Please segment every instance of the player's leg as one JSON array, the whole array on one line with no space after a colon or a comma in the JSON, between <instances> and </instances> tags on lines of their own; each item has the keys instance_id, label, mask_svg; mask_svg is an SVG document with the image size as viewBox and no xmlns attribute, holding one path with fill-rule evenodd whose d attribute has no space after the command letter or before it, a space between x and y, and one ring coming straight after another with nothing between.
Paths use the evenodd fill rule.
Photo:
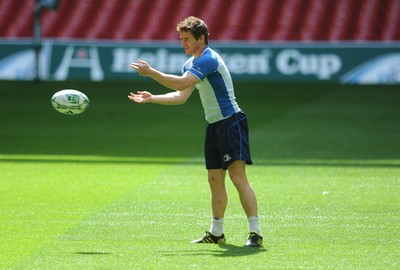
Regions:
<instances>
[{"instance_id":1,"label":"player's leg","mask_svg":"<svg viewBox=\"0 0 400 270\"><path fill-rule=\"evenodd\" d=\"M211 194L211 205L213 217L211 226L209 231L206 231L206 234L201 238L197 240L192 241L192 243L213 243L220 244L225 243L225 239L223 227L224 223L224 217L225 211L227 204L227 194L225 184L225 179L226 171L221 169L209 169L208 172L208 180L210 188Z\"/></svg>"},{"instance_id":2,"label":"player's leg","mask_svg":"<svg viewBox=\"0 0 400 270\"><path fill-rule=\"evenodd\" d=\"M211 194L211 203L212 213L214 218L224 218L224 214L226 209L227 203L227 194L225 184L225 179L226 171L221 169L214 169L212 170L208 170L208 180L210 188Z\"/></svg>"},{"instance_id":3,"label":"player's leg","mask_svg":"<svg viewBox=\"0 0 400 270\"><path fill-rule=\"evenodd\" d=\"M218 153L218 146L215 141L215 125L208 125L206 132L205 149L204 147L206 166L208 173L208 179L211 195L211 206L213 217L211 227L202 238L192 241L192 243L216 243L218 244L225 243L225 237L223 233L223 229L224 215L227 203L227 195L225 185L225 179L226 171L222 169L222 165Z\"/></svg>"},{"instance_id":4,"label":"player's leg","mask_svg":"<svg viewBox=\"0 0 400 270\"><path fill-rule=\"evenodd\" d=\"M247 216L249 222L249 226L250 234L246 243L245 244L246 247L261 247L263 240L259 226L258 221L258 209L256 196L254 191L252 187L248 181L245 169L246 163L242 160L235 160L228 168L229 174L231 179L239 194L240 201Z\"/></svg>"},{"instance_id":5,"label":"player's leg","mask_svg":"<svg viewBox=\"0 0 400 270\"><path fill-rule=\"evenodd\" d=\"M245 171L245 167L246 163L242 160L237 160L232 163L228 168L230 178L238 191L240 200L247 217L256 216L258 215L258 210L256 196L254 191L252 187L248 181L247 176Z\"/></svg>"}]
</instances>

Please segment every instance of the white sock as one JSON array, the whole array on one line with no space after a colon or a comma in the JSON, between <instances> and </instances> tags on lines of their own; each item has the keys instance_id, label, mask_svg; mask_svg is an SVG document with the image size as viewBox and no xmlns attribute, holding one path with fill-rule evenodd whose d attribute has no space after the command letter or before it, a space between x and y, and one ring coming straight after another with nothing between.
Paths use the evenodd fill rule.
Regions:
<instances>
[{"instance_id":1,"label":"white sock","mask_svg":"<svg viewBox=\"0 0 400 270\"><path fill-rule=\"evenodd\" d=\"M261 234L261 231L259 227L258 220L258 216L252 216L248 217L248 219L250 228L250 232L255 232L259 234Z\"/></svg>"},{"instance_id":2,"label":"white sock","mask_svg":"<svg viewBox=\"0 0 400 270\"><path fill-rule=\"evenodd\" d=\"M223 233L223 227L224 219L222 218L213 218L212 220L212 224L210 229L210 233L214 235L215 236L221 236Z\"/></svg>"}]
</instances>

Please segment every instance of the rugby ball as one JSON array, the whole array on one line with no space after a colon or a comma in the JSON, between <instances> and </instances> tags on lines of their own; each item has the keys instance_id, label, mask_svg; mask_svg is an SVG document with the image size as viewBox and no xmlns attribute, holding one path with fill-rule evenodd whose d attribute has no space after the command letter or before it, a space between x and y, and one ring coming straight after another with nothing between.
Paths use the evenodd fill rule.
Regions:
<instances>
[{"instance_id":1,"label":"rugby ball","mask_svg":"<svg viewBox=\"0 0 400 270\"><path fill-rule=\"evenodd\" d=\"M89 106L90 102L87 96L81 92L77 90L70 89L66 89L57 92L52 96L51 101L52 106L59 112L63 114L69 115L73 115L80 114L87 110Z\"/></svg>"}]
</instances>

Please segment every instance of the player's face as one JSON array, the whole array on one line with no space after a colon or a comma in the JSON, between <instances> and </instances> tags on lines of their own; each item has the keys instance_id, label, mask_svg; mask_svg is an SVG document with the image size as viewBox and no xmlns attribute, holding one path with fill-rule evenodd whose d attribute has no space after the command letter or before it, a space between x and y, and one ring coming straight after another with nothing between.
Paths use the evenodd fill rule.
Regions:
<instances>
[{"instance_id":1,"label":"player's face","mask_svg":"<svg viewBox=\"0 0 400 270\"><path fill-rule=\"evenodd\" d=\"M190 31L186 32L182 31L181 33L180 31L180 38L181 42L186 54L189 55L193 55L196 57L200 56L201 53L204 47L203 35L199 40L196 40Z\"/></svg>"}]
</instances>

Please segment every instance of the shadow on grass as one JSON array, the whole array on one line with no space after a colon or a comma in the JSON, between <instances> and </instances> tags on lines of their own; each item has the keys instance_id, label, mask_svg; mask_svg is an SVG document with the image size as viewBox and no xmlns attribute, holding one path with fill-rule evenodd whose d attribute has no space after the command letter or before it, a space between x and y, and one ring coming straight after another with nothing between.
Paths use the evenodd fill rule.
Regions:
<instances>
[{"instance_id":1,"label":"shadow on grass","mask_svg":"<svg viewBox=\"0 0 400 270\"><path fill-rule=\"evenodd\" d=\"M260 248L252 248L241 246L237 246L229 244L218 244L219 249L211 249L207 250L203 249L195 250L188 250L172 251L164 252L161 256L205 256L226 257L235 257L246 256L264 252L268 251L264 247Z\"/></svg>"},{"instance_id":2,"label":"shadow on grass","mask_svg":"<svg viewBox=\"0 0 400 270\"><path fill-rule=\"evenodd\" d=\"M110 255L113 253L107 252L95 252L93 251L89 252L83 251L79 251L81 252L76 252L73 254L80 255Z\"/></svg>"},{"instance_id":3,"label":"shadow on grass","mask_svg":"<svg viewBox=\"0 0 400 270\"><path fill-rule=\"evenodd\" d=\"M194 159L188 160L183 157L179 159L175 159L169 160L167 157L158 159L156 158L151 158L147 159L138 157L137 159L133 158L125 158L116 159L104 157L105 158L99 159L83 156L80 158L74 158L46 157L42 158L34 157L30 157L27 154L27 157L0 157L0 161L6 163L53 163L91 164L146 164L169 165L179 164L180 166L191 165L203 165L204 161L201 159ZM259 160L255 159L255 166L282 166L297 167L295 166L304 167L308 166L325 167L365 167L400 168L400 162L396 160L392 161L366 160L346 160L342 161L326 159L304 160Z\"/></svg>"}]
</instances>

